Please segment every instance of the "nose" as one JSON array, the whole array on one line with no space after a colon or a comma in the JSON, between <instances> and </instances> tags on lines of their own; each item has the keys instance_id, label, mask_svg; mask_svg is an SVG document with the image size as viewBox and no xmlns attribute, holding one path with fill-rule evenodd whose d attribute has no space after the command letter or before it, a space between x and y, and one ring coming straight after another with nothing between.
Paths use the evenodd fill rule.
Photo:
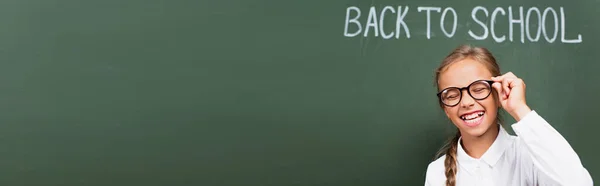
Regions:
<instances>
[{"instance_id":1,"label":"nose","mask_svg":"<svg viewBox=\"0 0 600 186\"><path fill-rule=\"evenodd\" d=\"M463 91L462 94L461 102L460 103L461 107L466 108L473 106L475 104L475 100L470 96L467 90L461 90Z\"/></svg>"}]
</instances>

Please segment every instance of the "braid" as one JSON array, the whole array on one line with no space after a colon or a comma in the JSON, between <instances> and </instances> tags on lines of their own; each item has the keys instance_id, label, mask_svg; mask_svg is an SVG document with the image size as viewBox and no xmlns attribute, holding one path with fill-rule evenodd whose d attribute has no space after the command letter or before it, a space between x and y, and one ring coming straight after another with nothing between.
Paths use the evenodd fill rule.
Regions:
<instances>
[{"instance_id":1,"label":"braid","mask_svg":"<svg viewBox=\"0 0 600 186\"><path fill-rule=\"evenodd\" d=\"M455 136L450 142L448 149L447 147L445 162L445 174L447 179L446 180L446 186L455 186L456 182L455 175L456 177L458 166L457 168L457 163L456 158L457 152L458 140L460 136L460 132L457 131L457 132Z\"/></svg>"}]
</instances>

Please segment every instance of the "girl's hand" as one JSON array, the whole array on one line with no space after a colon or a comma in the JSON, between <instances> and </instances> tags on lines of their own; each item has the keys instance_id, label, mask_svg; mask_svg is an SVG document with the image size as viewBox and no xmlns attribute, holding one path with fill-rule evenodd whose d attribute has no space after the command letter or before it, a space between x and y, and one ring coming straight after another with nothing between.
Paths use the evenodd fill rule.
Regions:
<instances>
[{"instance_id":1,"label":"girl's hand","mask_svg":"<svg viewBox=\"0 0 600 186\"><path fill-rule=\"evenodd\" d=\"M505 73L507 74L491 78L495 82L491 85L498 93L501 106L517 121L518 121L532 110L527 106L525 96L525 84L522 79L515 76L512 72Z\"/></svg>"}]
</instances>

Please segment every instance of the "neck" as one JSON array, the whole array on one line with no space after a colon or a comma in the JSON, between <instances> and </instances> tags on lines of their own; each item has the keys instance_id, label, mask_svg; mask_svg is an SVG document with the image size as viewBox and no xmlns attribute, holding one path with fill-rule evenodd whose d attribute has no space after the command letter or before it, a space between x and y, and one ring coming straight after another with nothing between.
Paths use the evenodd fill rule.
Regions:
<instances>
[{"instance_id":1,"label":"neck","mask_svg":"<svg viewBox=\"0 0 600 186\"><path fill-rule=\"evenodd\" d=\"M493 143L497 137L499 132L499 125L494 125L496 126L492 127L482 135L480 136L473 136L463 135L461 138L461 144L464 149L468 155L472 157L477 159L481 157L489 148Z\"/></svg>"}]
</instances>

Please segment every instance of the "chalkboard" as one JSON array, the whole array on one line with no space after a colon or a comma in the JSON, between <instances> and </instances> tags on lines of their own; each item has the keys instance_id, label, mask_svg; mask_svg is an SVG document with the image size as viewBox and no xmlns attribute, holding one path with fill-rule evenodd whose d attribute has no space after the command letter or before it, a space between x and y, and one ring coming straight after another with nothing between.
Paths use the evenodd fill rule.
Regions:
<instances>
[{"instance_id":1,"label":"chalkboard","mask_svg":"<svg viewBox=\"0 0 600 186\"><path fill-rule=\"evenodd\" d=\"M545 1L541 0L447 1L337 0L323 1L231 0L209 1L116 0L90 1L58 0L11 0L0 3L0 185L20 186L41 185L113 186L148 185L257 186L323 186L420 185L424 183L426 168L445 141L455 130L436 103L433 70L451 50L462 43L488 48L496 57L503 73L511 71L526 81L528 104L557 129L575 149L594 180L600 180L600 163L597 159L600 104L600 70L598 1ZM505 113L506 129L514 121Z\"/></svg>"}]
</instances>

